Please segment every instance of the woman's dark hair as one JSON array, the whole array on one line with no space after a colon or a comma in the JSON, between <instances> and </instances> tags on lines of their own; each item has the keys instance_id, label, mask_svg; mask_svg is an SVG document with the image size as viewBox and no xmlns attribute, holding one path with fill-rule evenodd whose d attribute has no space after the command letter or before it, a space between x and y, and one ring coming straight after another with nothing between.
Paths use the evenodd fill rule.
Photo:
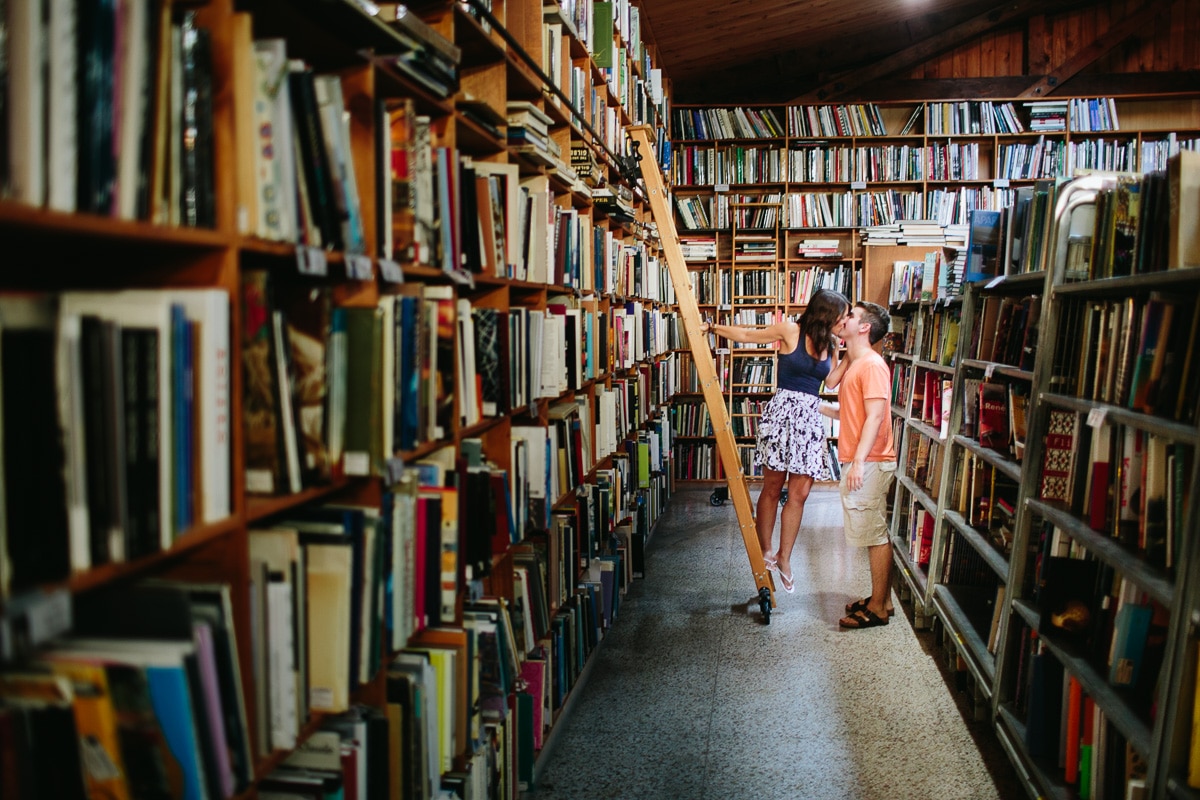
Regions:
<instances>
[{"instance_id":1,"label":"woman's dark hair","mask_svg":"<svg viewBox=\"0 0 1200 800\"><path fill-rule=\"evenodd\" d=\"M812 296L798 323L802 333L818 348L836 347L837 342L832 332L833 328L845 314L850 305L848 300L840 293L829 289L819 289Z\"/></svg>"}]
</instances>

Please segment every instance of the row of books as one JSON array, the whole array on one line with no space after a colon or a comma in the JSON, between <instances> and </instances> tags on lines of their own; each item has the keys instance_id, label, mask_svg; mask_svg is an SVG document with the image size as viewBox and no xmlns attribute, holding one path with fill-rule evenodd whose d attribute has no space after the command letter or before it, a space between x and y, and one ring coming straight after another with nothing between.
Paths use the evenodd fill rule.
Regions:
<instances>
[{"instance_id":1,"label":"row of books","mask_svg":"<svg viewBox=\"0 0 1200 800\"><path fill-rule=\"evenodd\" d=\"M253 50L245 58L253 61L255 93L252 112L246 115L255 122L254 159L255 193L248 201L247 217L253 233L262 238L365 255L364 224L350 141L350 128L340 78L335 75L316 75L304 62L288 58L286 40L276 38L244 43Z\"/></svg>"},{"instance_id":2,"label":"row of books","mask_svg":"<svg viewBox=\"0 0 1200 800\"><path fill-rule=\"evenodd\" d=\"M932 135L1016 134L1024 132L1025 128L1012 102L972 101L934 102L929 103L925 118L925 134Z\"/></svg>"},{"instance_id":3,"label":"row of books","mask_svg":"<svg viewBox=\"0 0 1200 800\"><path fill-rule=\"evenodd\" d=\"M649 357L667 353L676 344L674 316L633 300L602 313L595 301L563 296L551 297L546 309L473 307L446 286L409 284L370 307L335 307L329 289L294 282L270 280L266 271L248 270L243 274L245 394L243 405L247 418L246 482L250 492L273 494L326 483L336 476L380 473L387 458L448 437L454 428L526 407L541 398L556 398L613 369L626 369Z\"/></svg>"},{"instance_id":4,"label":"row of books","mask_svg":"<svg viewBox=\"0 0 1200 800\"><path fill-rule=\"evenodd\" d=\"M3 405L4 477L8 496L25 500L6 504L4 534L0 539L0 597L109 563L117 563L169 549L176 539L196 526L221 520L231 513L229 406L229 296L222 290L180 289L9 295L0 298Z\"/></svg>"},{"instance_id":5,"label":"row of books","mask_svg":"<svg viewBox=\"0 0 1200 800\"><path fill-rule=\"evenodd\" d=\"M787 171L788 158L785 150L778 148L760 148L733 146L726 149L685 145L674 150L672 154L671 178L674 185L703 185L782 182Z\"/></svg>"},{"instance_id":6,"label":"row of books","mask_svg":"<svg viewBox=\"0 0 1200 800\"><path fill-rule=\"evenodd\" d=\"M1198 376L1192 352L1200 309L1195 298L1154 293L1142 303L1132 298L1118 301L1082 301L1065 304L1064 313L1065 324L1073 324L1083 338L1075 343L1089 351L1089 358L1064 343L1055 359L1057 382L1064 393L1126 407L1143 413L1188 422L1194 419Z\"/></svg>"},{"instance_id":7,"label":"row of books","mask_svg":"<svg viewBox=\"0 0 1200 800\"><path fill-rule=\"evenodd\" d=\"M807 144L799 149L686 146L674 150L671 179L676 186L704 186L755 183L841 183L899 181L904 182L980 180L989 178L981 168L981 154L988 155L995 180L1030 180L1068 176L1081 169L1120 171L1164 169L1167 158L1181 149L1196 150L1195 140L1178 141L1178 134L1170 134L1170 138L1140 144L1134 139L1091 139L1067 142L1040 137L1033 141L1000 143L993 153L978 142L962 143L951 142L922 145L838 146Z\"/></svg>"},{"instance_id":8,"label":"row of books","mask_svg":"<svg viewBox=\"0 0 1200 800\"><path fill-rule=\"evenodd\" d=\"M737 139L760 138L783 138L785 127L773 109L754 109L742 107L727 108L704 108L676 109L673 116L675 139Z\"/></svg>"},{"instance_id":9,"label":"row of books","mask_svg":"<svg viewBox=\"0 0 1200 800\"><path fill-rule=\"evenodd\" d=\"M6 196L22 203L69 213L78 211L116 218L195 227L214 227L213 101L210 32L197 24L194 12L162 10L147 0L134 1L118 16L110 5L94 0L77 5L38 0L18 0L7 8L10 43L4 69L4 96L9 109L0 156L0 182Z\"/></svg>"},{"instance_id":10,"label":"row of books","mask_svg":"<svg viewBox=\"0 0 1200 800\"><path fill-rule=\"evenodd\" d=\"M1145 791L1147 768L1145 762L1116 726L1084 691L1076 678L1065 672L1061 663L1038 635L1022 626L1019 642L1019 682L1017 688L1016 712L1025 723L1025 746L1031 754L1045 759L1056 767L1062 781L1093 798L1119 798Z\"/></svg>"},{"instance_id":11,"label":"row of books","mask_svg":"<svg viewBox=\"0 0 1200 800\"><path fill-rule=\"evenodd\" d=\"M1186 487L1195 466L1191 448L1162 434L1145 432L1133 427L1110 424L1088 425L1079 412L1053 408L1050 413L1039 480L1039 498L1062 503L1094 530L1109 535L1159 568L1171 569L1177 561L1183 526Z\"/></svg>"},{"instance_id":12,"label":"row of books","mask_svg":"<svg viewBox=\"0 0 1200 800\"><path fill-rule=\"evenodd\" d=\"M963 435L973 438L982 446L1018 463L1023 459L1026 437L1026 416L1029 404L1029 396L1024 384L1019 381L1002 381L994 377L990 379L968 378L964 380Z\"/></svg>"},{"instance_id":13,"label":"row of books","mask_svg":"<svg viewBox=\"0 0 1200 800\"><path fill-rule=\"evenodd\" d=\"M960 450L954 466L947 506L958 512L968 525L986 534L991 545L1000 553L1010 555L1012 550L1018 489L1018 483L1001 469L984 458L969 451Z\"/></svg>"},{"instance_id":14,"label":"row of books","mask_svg":"<svg viewBox=\"0 0 1200 800\"><path fill-rule=\"evenodd\" d=\"M244 702L229 585L145 581L128 587L107 589L74 603L72 636L49 642L33 660L0 676L0 737L5 752L23 755L6 763L5 785L36 796L69 798L173 796L197 799L228 797L245 790L254 777L253 744Z\"/></svg>"}]
</instances>

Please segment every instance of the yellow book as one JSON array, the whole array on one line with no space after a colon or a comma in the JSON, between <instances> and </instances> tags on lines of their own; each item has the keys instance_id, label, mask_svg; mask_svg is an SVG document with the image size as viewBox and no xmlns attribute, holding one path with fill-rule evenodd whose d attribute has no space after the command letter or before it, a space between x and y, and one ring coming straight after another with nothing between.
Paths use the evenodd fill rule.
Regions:
<instances>
[{"instance_id":1,"label":"yellow book","mask_svg":"<svg viewBox=\"0 0 1200 800\"><path fill-rule=\"evenodd\" d=\"M1188 768L1188 786L1195 788L1200 788L1200 691L1194 691L1192 730ZM1200 688L1200 657L1197 657L1197 670L1196 685Z\"/></svg>"},{"instance_id":2,"label":"yellow book","mask_svg":"<svg viewBox=\"0 0 1200 800\"><path fill-rule=\"evenodd\" d=\"M54 660L49 664L56 674L70 681L74 692L73 710L80 743L85 778L89 797L101 797L113 800L130 800L131 796L119 744L116 714L112 703L106 671L101 664L62 660Z\"/></svg>"}]
</instances>

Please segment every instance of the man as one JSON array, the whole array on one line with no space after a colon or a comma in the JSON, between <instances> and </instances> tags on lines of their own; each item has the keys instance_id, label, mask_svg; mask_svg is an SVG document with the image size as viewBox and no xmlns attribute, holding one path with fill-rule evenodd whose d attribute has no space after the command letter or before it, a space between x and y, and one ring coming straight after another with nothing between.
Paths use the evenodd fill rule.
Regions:
<instances>
[{"instance_id":1,"label":"man","mask_svg":"<svg viewBox=\"0 0 1200 800\"><path fill-rule=\"evenodd\" d=\"M846 605L847 615L838 622L841 627L854 629L887 625L890 615L891 549L886 511L887 492L894 477L896 462L890 418L891 373L884 359L873 347L888 332L890 317L886 309L874 303L858 302L835 328L834 333L844 340L849 365L839 388L839 408L823 408L823 413L841 418L837 457L842 466L841 495L844 514L844 533L849 544L868 549L872 589L871 596Z\"/></svg>"}]
</instances>

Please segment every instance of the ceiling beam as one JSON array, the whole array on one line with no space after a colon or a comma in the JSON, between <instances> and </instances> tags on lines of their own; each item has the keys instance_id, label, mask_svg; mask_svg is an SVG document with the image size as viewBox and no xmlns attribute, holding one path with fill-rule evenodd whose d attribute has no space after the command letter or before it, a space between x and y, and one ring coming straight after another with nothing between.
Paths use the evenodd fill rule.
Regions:
<instances>
[{"instance_id":1,"label":"ceiling beam","mask_svg":"<svg viewBox=\"0 0 1200 800\"><path fill-rule=\"evenodd\" d=\"M994 8L866 66L849 72L790 101L796 103L826 101L935 56L995 28L1032 15L1048 13L1055 5L1035 0L1010 0Z\"/></svg>"},{"instance_id":2,"label":"ceiling beam","mask_svg":"<svg viewBox=\"0 0 1200 800\"><path fill-rule=\"evenodd\" d=\"M1168 8L1166 0L1147 0L1078 52L1050 70L1038 80L1026 88L1017 96L1023 98L1041 97L1048 95L1061 86L1063 82L1074 76L1151 22Z\"/></svg>"}]
</instances>

